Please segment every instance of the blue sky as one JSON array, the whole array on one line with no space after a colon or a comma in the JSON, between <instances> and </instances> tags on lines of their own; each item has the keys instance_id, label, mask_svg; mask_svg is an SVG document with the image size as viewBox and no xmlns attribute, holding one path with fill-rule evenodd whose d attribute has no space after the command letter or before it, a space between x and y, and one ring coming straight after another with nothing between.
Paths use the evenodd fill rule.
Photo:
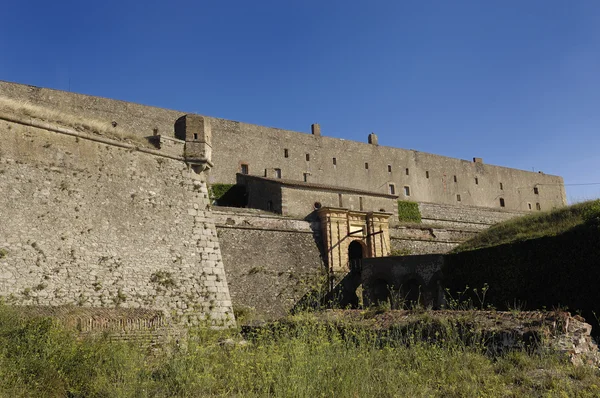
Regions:
<instances>
[{"instance_id":1,"label":"blue sky","mask_svg":"<svg viewBox=\"0 0 600 398\"><path fill-rule=\"evenodd\" d=\"M0 28L0 79L100 96L259 124L307 132L314 121L320 123L324 135L366 142L368 132L378 133L380 144L463 158L482 157L488 163L564 176L569 202L600 197L600 1L458 1L351 1L202 1L138 2L105 0L101 2L4 0Z\"/></svg>"}]
</instances>

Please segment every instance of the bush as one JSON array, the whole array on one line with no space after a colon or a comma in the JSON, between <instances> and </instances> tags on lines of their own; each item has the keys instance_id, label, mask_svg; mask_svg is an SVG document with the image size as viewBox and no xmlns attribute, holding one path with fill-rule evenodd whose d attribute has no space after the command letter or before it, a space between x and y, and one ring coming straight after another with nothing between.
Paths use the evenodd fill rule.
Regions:
<instances>
[{"instance_id":1,"label":"bush","mask_svg":"<svg viewBox=\"0 0 600 398\"><path fill-rule=\"evenodd\" d=\"M398 200L398 217L399 221L403 222L407 222L420 223L421 221L421 214L417 203L408 201L404 201Z\"/></svg>"}]
</instances>

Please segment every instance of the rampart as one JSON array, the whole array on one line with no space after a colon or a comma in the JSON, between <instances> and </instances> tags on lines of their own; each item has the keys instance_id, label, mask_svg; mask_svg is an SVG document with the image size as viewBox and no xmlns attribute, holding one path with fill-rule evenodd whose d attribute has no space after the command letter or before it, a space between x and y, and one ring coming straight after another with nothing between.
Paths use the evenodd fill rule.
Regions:
<instances>
[{"instance_id":1,"label":"rampart","mask_svg":"<svg viewBox=\"0 0 600 398\"><path fill-rule=\"evenodd\" d=\"M0 98L8 98L14 109L24 104L23 109L0 120L0 222L0 294L17 304L154 309L194 323L204 319L232 320L232 299L238 308L253 307L259 316L271 318L283 315L312 291L321 288L328 268L317 212L322 206L357 212L391 214L389 235L381 233L386 249L397 254L443 253L490 225L532 211L565 205L564 183L560 177L483 164L480 158L468 161L379 145L373 134L367 143L324 137L317 126L308 134L200 116L120 101L10 83L0 81ZM271 213L242 209L211 209L206 183L244 183L248 205ZM397 199L418 202L422 225L397 224ZM185 162L187 157L200 160L212 157L212 168L208 173ZM42 124L29 113L28 104L48 110ZM81 124L101 125L96 133ZM347 249L338 257L348 263ZM367 222L363 239L369 239ZM62 113L66 120L55 120Z\"/></svg>"},{"instance_id":2,"label":"rampart","mask_svg":"<svg viewBox=\"0 0 600 398\"><path fill-rule=\"evenodd\" d=\"M522 211L546 210L567 204L562 177L484 164L480 158L468 161L415 151L378 145L371 135L370 144L322 136L319 128L313 128L313 135L215 118L208 118L212 128L212 148L214 167L209 176L209 183L236 183L236 173L242 171L263 177L266 170L278 170L282 178L357 189L382 194L398 194L400 198L420 202L493 208ZM5 82L0 82L0 95L60 110L67 110L83 117L105 121L137 136L146 137L158 134L175 137L174 124L185 113L119 101Z\"/></svg>"},{"instance_id":3,"label":"rampart","mask_svg":"<svg viewBox=\"0 0 600 398\"><path fill-rule=\"evenodd\" d=\"M327 286L327 277L319 246L319 223L296 220L250 209L216 208L214 214L232 299L236 310L264 319L271 319L284 316L308 295Z\"/></svg>"},{"instance_id":4,"label":"rampart","mask_svg":"<svg viewBox=\"0 0 600 398\"><path fill-rule=\"evenodd\" d=\"M179 156L158 156L154 150L136 150L134 146L100 136L65 129L37 128L31 123L17 123L0 120L0 252L0 294L10 303L25 305L142 308L162 311L167 322L196 324L204 321L232 323L234 319L215 227L210 213L207 187L203 173L196 173Z\"/></svg>"}]
</instances>

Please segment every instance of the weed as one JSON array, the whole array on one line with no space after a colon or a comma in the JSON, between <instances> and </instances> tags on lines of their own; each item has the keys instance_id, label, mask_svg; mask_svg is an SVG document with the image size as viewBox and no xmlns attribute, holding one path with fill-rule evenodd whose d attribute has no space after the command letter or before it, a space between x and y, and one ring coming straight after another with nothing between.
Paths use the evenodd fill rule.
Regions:
<instances>
[{"instance_id":1,"label":"weed","mask_svg":"<svg viewBox=\"0 0 600 398\"><path fill-rule=\"evenodd\" d=\"M173 276L170 272L166 271L156 271L150 276L150 281L159 285L165 288L172 288L177 285L175 280Z\"/></svg>"},{"instance_id":2,"label":"weed","mask_svg":"<svg viewBox=\"0 0 600 398\"><path fill-rule=\"evenodd\" d=\"M262 273L266 272L266 270L264 266L254 266L256 267L252 267L248 272L248 275L252 275L260 273Z\"/></svg>"}]
</instances>

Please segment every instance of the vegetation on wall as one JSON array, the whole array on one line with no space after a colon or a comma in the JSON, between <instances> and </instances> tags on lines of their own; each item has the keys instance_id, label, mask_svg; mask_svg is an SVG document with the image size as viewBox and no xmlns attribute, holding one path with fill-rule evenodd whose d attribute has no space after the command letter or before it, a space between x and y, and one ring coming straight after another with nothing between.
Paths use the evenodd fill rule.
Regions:
<instances>
[{"instance_id":1,"label":"vegetation on wall","mask_svg":"<svg viewBox=\"0 0 600 398\"><path fill-rule=\"evenodd\" d=\"M211 200L213 200L217 201L223 197L235 184L234 184L215 183L210 185L209 190L209 196Z\"/></svg>"},{"instance_id":2,"label":"vegetation on wall","mask_svg":"<svg viewBox=\"0 0 600 398\"><path fill-rule=\"evenodd\" d=\"M398 217L399 221L403 222L407 222L420 223L421 221L421 214L418 205L418 203L414 202L398 200Z\"/></svg>"},{"instance_id":3,"label":"vegetation on wall","mask_svg":"<svg viewBox=\"0 0 600 398\"><path fill-rule=\"evenodd\" d=\"M245 206L245 187L241 185L235 184L214 183L209 185L209 196L212 202L216 202L216 205L223 206L241 207Z\"/></svg>"},{"instance_id":4,"label":"vegetation on wall","mask_svg":"<svg viewBox=\"0 0 600 398\"><path fill-rule=\"evenodd\" d=\"M454 252L458 252L494 246L543 237L555 236L595 219L600 220L600 200L595 200L577 204L567 207L545 212L540 212L521 217L497 224L454 249Z\"/></svg>"}]
</instances>

